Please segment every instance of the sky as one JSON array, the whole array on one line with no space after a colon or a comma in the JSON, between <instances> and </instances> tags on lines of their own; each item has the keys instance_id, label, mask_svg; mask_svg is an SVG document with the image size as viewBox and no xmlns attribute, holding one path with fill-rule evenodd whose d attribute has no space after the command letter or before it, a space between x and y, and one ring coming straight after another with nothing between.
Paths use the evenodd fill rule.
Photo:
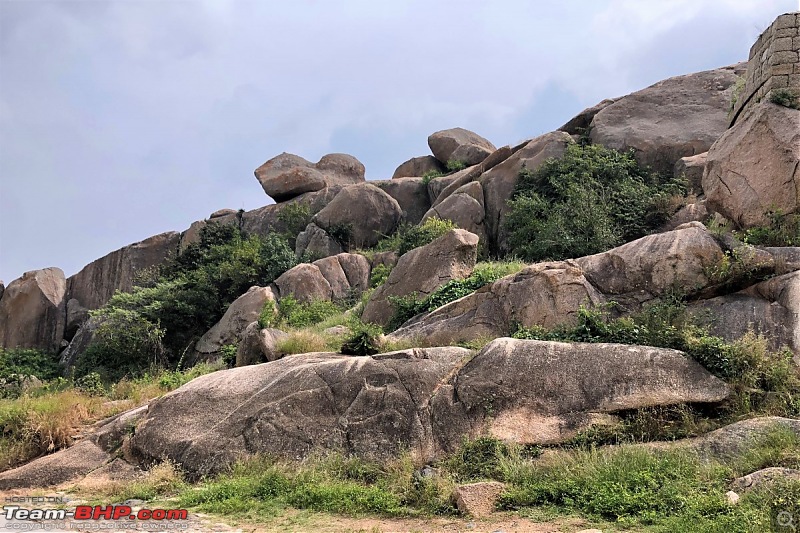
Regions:
<instances>
[{"instance_id":1,"label":"sky","mask_svg":"<svg viewBox=\"0 0 800 533\"><path fill-rule=\"evenodd\" d=\"M365 164L368 179L388 179L399 164L413 156L428 154L427 135L453 126L471 129L501 147L556 129L581 110L606 98L627 94L665 78L745 61L756 38L780 13L799 10L798 0L405 0L81 0L0 0L0 277L6 284L29 270L57 265L69 276L108 252L167 230L181 231L219 208L252 209L271 203L252 174L255 168L284 150L314 161L333 151L352 154Z\"/></svg>"}]
</instances>

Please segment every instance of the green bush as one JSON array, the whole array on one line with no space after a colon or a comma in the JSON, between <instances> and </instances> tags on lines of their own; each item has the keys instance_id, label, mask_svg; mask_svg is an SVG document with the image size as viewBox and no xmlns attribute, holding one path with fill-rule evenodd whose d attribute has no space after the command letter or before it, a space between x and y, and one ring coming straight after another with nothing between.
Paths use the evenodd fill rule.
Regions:
<instances>
[{"instance_id":1,"label":"green bush","mask_svg":"<svg viewBox=\"0 0 800 533\"><path fill-rule=\"evenodd\" d=\"M445 173L440 171L433 170L426 173L422 176L422 181L423 185L427 186L432 180L445 175Z\"/></svg>"},{"instance_id":2,"label":"green bush","mask_svg":"<svg viewBox=\"0 0 800 533\"><path fill-rule=\"evenodd\" d=\"M375 288L383 284L388 278L390 273L393 268L384 264L377 264L372 270L370 276L370 287Z\"/></svg>"},{"instance_id":3,"label":"green bush","mask_svg":"<svg viewBox=\"0 0 800 533\"><path fill-rule=\"evenodd\" d=\"M355 319L349 321L347 326L350 331L347 335L341 347L340 352L345 355L364 356L378 354L381 350L380 338L383 333L382 327L369 323L365 323Z\"/></svg>"},{"instance_id":4,"label":"green bush","mask_svg":"<svg viewBox=\"0 0 800 533\"><path fill-rule=\"evenodd\" d=\"M266 286L296 263L295 254L281 235L271 234L266 237L244 235L238 228L229 224L209 223L201 229L199 242L189 245L186 250L161 268L158 280L150 287L136 287L129 293L117 292L105 306L95 312L95 316L102 325L102 330L82 358L83 362L77 370L79 375L92 370L93 364L111 376L145 371L151 363L176 365L198 339L220 319L229 305L253 285ZM160 336L163 349L156 349L150 342L156 330ZM139 347L129 354L124 351L119 339Z\"/></svg>"},{"instance_id":5,"label":"green bush","mask_svg":"<svg viewBox=\"0 0 800 533\"><path fill-rule=\"evenodd\" d=\"M440 219L436 217L431 217L421 224L416 226L408 225L401 226L395 234L390 237L381 240L376 246L376 250L381 251L397 251L400 256L415 248L427 245L448 232L457 227L452 221Z\"/></svg>"},{"instance_id":6,"label":"green bush","mask_svg":"<svg viewBox=\"0 0 800 533\"><path fill-rule=\"evenodd\" d=\"M48 380L57 377L60 369L58 365L56 357L43 351L35 349L17 348L4 348L0 347L0 382L11 379L15 376L33 376L42 380Z\"/></svg>"},{"instance_id":7,"label":"green bush","mask_svg":"<svg viewBox=\"0 0 800 533\"><path fill-rule=\"evenodd\" d=\"M786 88L779 88L771 91L769 97L769 101L775 104L794 109L800 109L800 98L794 90Z\"/></svg>"},{"instance_id":8,"label":"green bush","mask_svg":"<svg viewBox=\"0 0 800 533\"><path fill-rule=\"evenodd\" d=\"M738 235L742 241L748 244L759 246L778 247L800 246L800 214L785 214L780 211L769 212L770 223L767 226L751 228L738 233Z\"/></svg>"},{"instance_id":9,"label":"green bush","mask_svg":"<svg viewBox=\"0 0 800 533\"><path fill-rule=\"evenodd\" d=\"M76 376L86 376L95 372L107 380L118 380L125 376L136 376L153 367L162 366L165 362L165 352L163 344L164 330L149 321L137 311L113 307L105 307L91 313L99 323L89 346L77 359L74 371Z\"/></svg>"},{"instance_id":10,"label":"green bush","mask_svg":"<svg viewBox=\"0 0 800 533\"><path fill-rule=\"evenodd\" d=\"M313 325L342 312L342 309L334 302L322 300L318 300L306 303L300 302L290 295L281 299L278 305L278 316L275 323L277 327L285 326L297 328L301 328Z\"/></svg>"},{"instance_id":11,"label":"green bush","mask_svg":"<svg viewBox=\"0 0 800 533\"><path fill-rule=\"evenodd\" d=\"M287 202L279 211L276 217L285 229L283 233L292 246L298 234L304 230L312 220L312 216L310 206L304 202L297 201L293 202Z\"/></svg>"},{"instance_id":12,"label":"green bush","mask_svg":"<svg viewBox=\"0 0 800 533\"><path fill-rule=\"evenodd\" d=\"M625 154L597 145L582 146L575 144L569 146L561 159L550 159L534 172L523 169L509 205L510 211L505 223L508 230L510 248L527 260L563 259L588 255L602 251L643 236L668 220L674 210L671 206L671 197L685 193L685 186L677 180L662 181L660 177L641 168L630 153Z\"/></svg>"},{"instance_id":13,"label":"green bush","mask_svg":"<svg viewBox=\"0 0 800 533\"><path fill-rule=\"evenodd\" d=\"M446 167L449 173L452 173L460 171L464 169L468 166L465 161L459 160L452 160L452 159L447 162Z\"/></svg>"},{"instance_id":14,"label":"green bush","mask_svg":"<svg viewBox=\"0 0 800 533\"><path fill-rule=\"evenodd\" d=\"M521 269L523 265L517 262L500 263L479 263L468 278L451 280L445 283L425 298L419 299L416 294L403 297L389 297L389 301L394 307L394 314L387 327L391 331L395 330L408 320L419 314L431 311L470 294L484 286Z\"/></svg>"}]
</instances>

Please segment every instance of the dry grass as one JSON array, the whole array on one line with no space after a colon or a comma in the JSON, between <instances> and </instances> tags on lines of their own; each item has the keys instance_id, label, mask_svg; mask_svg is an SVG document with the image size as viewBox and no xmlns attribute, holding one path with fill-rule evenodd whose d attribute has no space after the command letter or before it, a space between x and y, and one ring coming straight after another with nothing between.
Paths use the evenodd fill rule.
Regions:
<instances>
[{"instance_id":1,"label":"dry grass","mask_svg":"<svg viewBox=\"0 0 800 533\"><path fill-rule=\"evenodd\" d=\"M341 345L341 339L337 336L331 336L304 329L301 329L289 332L287 337L278 341L276 347L279 352L289 355L306 353L319 352L337 351Z\"/></svg>"}]
</instances>

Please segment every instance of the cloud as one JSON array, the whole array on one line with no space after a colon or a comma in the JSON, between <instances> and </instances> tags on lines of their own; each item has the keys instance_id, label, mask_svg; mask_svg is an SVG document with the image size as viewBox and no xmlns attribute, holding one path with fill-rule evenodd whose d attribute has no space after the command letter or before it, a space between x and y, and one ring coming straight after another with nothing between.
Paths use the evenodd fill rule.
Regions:
<instances>
[{"instance_id":1,"label":"cloud","mask_svg":"<svg viewBox=\"0 0 800 533\"><path fill-rule=\"evenodd\" d=\"M251 174L255 167L284 150L315 160L332 150L351 153L366 163L368 178L387 178L399 162L427 152L427 134L453 125L473 129L499 145L516 142L559 126L582 108L608 97L627 93L666 77L743 60L756 36L777 14L797 8L789 1L608 0L588 2L466 1L323 1L267 2L207 0L147 1L128 0L115 2L46 1L0 2L0 276L7 281L30 269L56 265L70 274L112 250L166 230L182 230L220 207L252 209L270 202Z\"/></svg>"}]
</instances>

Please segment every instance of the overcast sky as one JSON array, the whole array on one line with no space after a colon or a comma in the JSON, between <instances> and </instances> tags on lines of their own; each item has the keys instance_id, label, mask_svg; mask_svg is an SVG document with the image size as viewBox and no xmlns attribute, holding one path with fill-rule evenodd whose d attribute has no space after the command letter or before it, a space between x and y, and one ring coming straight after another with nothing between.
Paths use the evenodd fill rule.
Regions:
<instances>
[{"instance_id":1,"label":"overcast sky","mask_svg":"<svg viewBox=\"0 0 800 533\"><path fill-rule=\"evenodd\" d=\"M428 153L427 135L457 125L477 132L501 147L557 128L582 109L605 98L626 94L668 77L745 61L751 44L778 14L798 9L798 0L579 0L567 1L307 0L147 0L85 1L0 0L0 278L7 283L28 270L58 265L69 276L93 260L120 247L164 231L182 230L220 208L251 209L271 202L253 176L253 169L284 150L314 161L328 152L346 152L365 163L368 179L385 179L407 158Z\"/></svg>"}]
</instances>

